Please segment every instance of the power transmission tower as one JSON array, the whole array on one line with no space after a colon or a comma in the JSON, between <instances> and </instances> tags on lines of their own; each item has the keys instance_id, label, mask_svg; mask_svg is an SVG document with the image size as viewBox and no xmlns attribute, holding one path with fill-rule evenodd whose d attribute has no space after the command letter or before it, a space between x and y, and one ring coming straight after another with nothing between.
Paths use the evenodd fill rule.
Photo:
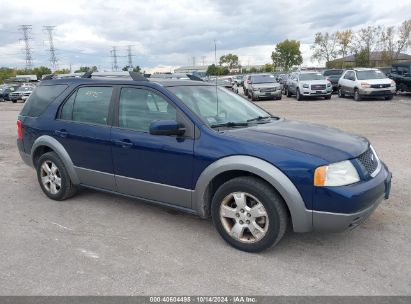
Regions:
<instances>
[{"instance_id":1,"label":"power transmission tower","mask_svg":"<svg viewBox=\"0 0 411 304\"><path fill-rule=\"evenodd\" d=\"M26 69L31 69L32 67L32 61L33 61L31 49L32 51L32 49L30 45L30 40L32 39L31 35L32 25L21 25L17 28L23 33L23 38L19 40L24 42L25 59L26 63Z\"/></svg>"},{"instance_id":2,"label":"power transmission tower","mask_svg":"<svg viewBox=\"0 0 411 304\"><path fill-rule=\"evenodd\" d=\"M128 45L127 48L128 65L128 66L130 66L128 67L132 69L133 67L132 57L134 56L132 53L132 49L133 45Z\"/></svg>"},{"instance_id":3,"label":"power transmission tower","mask_svg":"<svg viewBox=\"0 0 411 304\"><path fill-rule=\"evenodd\" d=\"M52 71L55 71L57 68L57 59L56 57L54 44L53 37L53 31L55 27L56 26L43 26L43 30L48 34L49 47L50 57L50 63Z\"/></svg>"},{"instance_id":4,"label":"power transmission tower","mask_svg":"<svg viewBox=\"0 0 411 304\"><path fill-rule=\"evenodd\" d=\"M110 51L112 59L113 59L112 64L112 70L114 71L118 71L117 54L117 47L115 46L114 45L111 51Z\"/></svg>"}]
</instances>

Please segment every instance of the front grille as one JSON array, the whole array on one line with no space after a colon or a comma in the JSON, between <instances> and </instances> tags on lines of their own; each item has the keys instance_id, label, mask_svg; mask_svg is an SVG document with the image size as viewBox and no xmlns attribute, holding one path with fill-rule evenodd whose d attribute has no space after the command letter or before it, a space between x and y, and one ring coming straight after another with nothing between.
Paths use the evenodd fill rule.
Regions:
<instances>
[{"instance_id":1,"label":"front grille","mask_svg":"<svg viewBox=\"0 0 411 304\"><path fill-rule=\"evenodd\" d=\"M370 175L374 173L377 169L378 167L379 161L376 155L371 148L367 148L369 149L366 151L357 158L359 161L365 168Z\"/></svg>"},{"instance_id":2,"label":"front grille","mask_svg":"<svg viewBox=\"0 0 411 304\"><path fill-rule=\"evenodd\" d=\"M326 89L326 85L311 85L311 90L324 90Z\"/></svg>"},{"instance_id":3,"label":"front grille","mask_svg":"<svg viewBox=\"0 0 411 304\"><path fill-rule=\"evenodd\" d=\"M390 84L374 84L370 85L370 88L386 88L390 87Z\"/></svg>"},{"instance_id":4,"label":"front grille","mask_svg":"<svg viewBox=\"0 0 411 304\"><path fill-rule=\"evenodd\" d=\"M272 92L276 90L275 88L263 88L259 90L262 92Z\"/></svg>"}]
</instances>

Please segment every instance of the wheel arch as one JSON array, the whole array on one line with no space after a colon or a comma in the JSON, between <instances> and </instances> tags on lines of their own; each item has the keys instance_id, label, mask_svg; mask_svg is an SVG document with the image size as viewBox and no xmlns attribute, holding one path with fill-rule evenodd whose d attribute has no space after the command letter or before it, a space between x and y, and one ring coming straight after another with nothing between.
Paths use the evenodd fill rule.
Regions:
<instances>
[{"instance_id":1,"label":"wheel arch","mask_svg":"<svg viewBox=\"0 0 411 304\"><path fill-rule=\"evenodd\" d=\"M36 163L41 155L48 152L55 152L59 157L63 163L70 177L72 184L77 185L81 183L76 172L74 168L74 165L68 153L61 143L56 140L56 139L52 137L47 135L43 135L36 139L32 146L31 153L31 158L33 166L36 167Z\"/></svg>"},{"instance_id":2,"label":"wheel arch","mask_svg":"<svg viewBox=\"0 0 411 304\"><path fill-rule=\"evenodd\" d=\"M270 184L283 198L290 213L294 232L307 232L312 230L312 211L306 209L304 202L298 190L286 175L273 165L265 161L255 157L241 156L231 156L220 159L208 166L202 173L197 181L193 196L193 209L202 217L206 217L210 216L210 205L213 191L217 190L210 189L216 180L218 186L218 178L223 177L233 178L239 176L243 173L249 175L258 177ZM223 178L222 180L228 180Z\"/></svg>"}]
</instances>

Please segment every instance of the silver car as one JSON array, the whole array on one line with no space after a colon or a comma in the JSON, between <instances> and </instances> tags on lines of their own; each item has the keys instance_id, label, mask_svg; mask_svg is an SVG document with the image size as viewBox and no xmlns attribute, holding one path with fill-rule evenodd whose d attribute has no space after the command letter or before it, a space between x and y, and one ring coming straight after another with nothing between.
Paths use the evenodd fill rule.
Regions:
<instances>
[{"instance_id":1,"label":"silver car","mask_svg":"<svg viewBox=\"0 0 411 304\"><path fill-rule=\"evenodd\" d=\"M298 72L292 73L287 83L287 96L295 95L297 100L303 100L304 97L323 97L330 100L332 92L332 85L330 81L326 80L322 74L317 72L309 72L305 71L303 72Z\"/></svg>"},{"instance_id":2,"label":"silver car","mask_svg":"<svg viewBox=\"0 0 411 304\"><path fill-rule=\"evenodd\" d=\"M276 80L274 75L270 74L257 74L255 75L251 75L249 79L250 80L247 92L247 96L253 100L266 99L276 99L278 100L282 98L282 93L281 86Z\"/></svg>"}]
</instances>

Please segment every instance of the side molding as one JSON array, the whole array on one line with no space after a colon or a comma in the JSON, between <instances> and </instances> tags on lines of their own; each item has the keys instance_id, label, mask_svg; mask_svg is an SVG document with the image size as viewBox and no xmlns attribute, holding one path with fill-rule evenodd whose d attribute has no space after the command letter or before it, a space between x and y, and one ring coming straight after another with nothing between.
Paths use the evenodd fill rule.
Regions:
<instances>
[{"instance_id":1,"label":"side molding","mask_svg":"<svg viewBox=\"0 0 411 304\"><path fill-rule=\"evenodd\" d=\"M227 171L231 171L238 170L250 172L262 178L272 185L281 195L284 199L290 211L292 220L293 228L294 232L305 232L312 231L313 227L312 222L312 211L306 209L304 202L298 190L285 174L271 164L261 159L249 156L230 156L221 159L211 164L203 171L198 180L193 195L192 208L202 217L206 217L208 212L207 201L205 197L207 188L210 182L218 175Z\"/></svg>"},{"instance_id":2,"label":"side molding","mask_svg":"<svg viewBox=\"0 0 411 304\"><path fill-rule=\"evenodd\" d=\"M34 165L33 157L36 149L41 146L46 146L52 149L60 158L64 164L67 170L72 182L76 185L80 184L80 181L74 167L74 165L69 155L65 149L62 144L52 137L47 135L43 135L36 139L32 147L31 152L31 158Z\"/></svg>"}]
</instances>

